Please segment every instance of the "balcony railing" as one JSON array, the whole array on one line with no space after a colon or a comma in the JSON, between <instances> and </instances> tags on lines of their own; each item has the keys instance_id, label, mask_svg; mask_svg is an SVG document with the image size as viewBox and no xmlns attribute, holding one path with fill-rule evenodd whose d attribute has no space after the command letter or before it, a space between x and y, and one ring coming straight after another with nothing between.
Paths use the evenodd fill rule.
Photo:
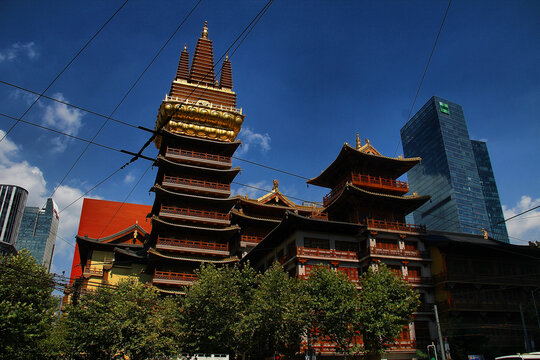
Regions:
<instances>
[{"instance_id":1,"label":"balcony railing","mask_svg":"<svg viewBox=\"0 0 540 360\"><path fill-rule=\"evenodd\" d=\"M390 230L398 231L403 232L425 232L427 228L423 225L419 225L388 221L384 220L368 219L366 221L366 225L371 228Z\"/></svg>"},{"instance_id":2,"label":"balcony railing","mask_svg":"<svg viewBox=\"0 0 540 360\"><path fill-rule=\"evenodd\" d=\"M228 222L229 218L229 213L222 213L215 211L209 211L196 209L186 208L181 208L169 206L163 206L162 204L161 208L160 213L177 216L178 217L191 217L215 220L219 222Z\"/></svg>"},{"instance_id":3,"label":"balcony railing","mask_svg":"<svg viewBox=\"0 0 540 360\"><path fill-rule=\"evenodd\" d=\"M432 278L430 277L425 277L411 276L407 276L403 278L409 283L411 284L430 285L432 284Z\"/></svg>"},{"instance_id":4,"label":"balcony railing","mask_svg":"<svg viewBox=\"0 0 540 360\"><path fill-rule=\"evenodd\" d=\"M213 252L225 253L228 254L228 244L224 244L218 243L179 239L165 238L158 237L157 244L156 246L159 248L180 249L186 249L195 250L198 252L212 251Z\"/></svg>"},{"instance_id":5,"label":"balcony railing","mask_svg":"<svg viewBox=\"0 0 540 360\"><path fill-rule=\"evenodd\" d=\"M164 184L181 185L188 186L205 190L210 190L226 192L230 192L230 184L226 184L217 182L212 182L204 180L200 180L184 178L169 176L165 175L163 181Z\"/></svg>"},{"instance_id":6,"label":"balcony railing","mask_svg":"<svg viewBox=\"0 0 540 360\"><path fill-rule=\"evenodd\" d=\"M367 175L352 173L351 176L351 180L354 185L364 186L372 188L393 191L401 193L406 193L409 189L407 182L400 181Z\"/></svg>"},{"instance_id":7,"label":"balcony railing","mask_svg":"<svg viewBox=\"0 0 540 360\"><path fill-rule=\"evenodd\" d=\"M198 279L196 275L191 273L182 273L167 271L161 271L155 270L153 280L153 282L170 283L183 285L192 283Z\"/></svg>"},{"instance_id":8,"label":"balcony railing","mask_svg":"<svg viewBox=\"0 0 540 360\"><path fill-rule=\"evenodd\" d=\"M199 152L191 150L182 149L167 147L166 156L184 157L191 158L200 160L207 161L215 162L224 164L229 165L231 164L231 156L225 156L214 154Z\"/></svg>"},{"instance_id":9,"label":"balcony railing","mask_svg":"<svg viewBox=\"0 0 540 360\"><path fill-rule=\"evenodd\" d=\"M395 248L390 248L370 247L369 252L372 255L394 256L405 257L424 258L428 257L428 253L423 251L415 250L411 250ZM365 252L363 255L367 255Z\"/></svg>"},{"instance_id":10,"label":"balcony railing","mask_svg":"<svg viewBox=\"0 0 540 360\"><path fill-rule=\"evenodd\" d=\"M246 243L253 243L257 244L264 239L264 236L260 235L241 235L241 242Z\"/></svg>"},{"instance_id":11,"label":"balcony railing","mask_svg":"<svg viewBox=\"0 0 540 360\"><path fill-rule=\"evenodd\" d=\"M217 104L209 103L204 104L204 105L199 102L201 100L197 100L183 99L178 97L166 95L164 102L165 101L170 101L179 102L183 104L191 105L202 106L212 109L216 109L224 111L228 111L236 113L242 114L242 108L237 108L229 106ZM198 84L199 87L209 87L206 85L202 84Z\"/></svg>"},{"instance_id":12,"label":"balcony railing","mask_svg":"<svg viewBox=\"0 0 540 360\"><path fill-rule=\"evenodd\" d=\"M329 193L323 197L323 206L327 206L340 194L343 189L345 185L345 182L342 182L332 189L330 193Z\"/></svg>"},{"instance_id":13,"label":"balcony railing","mask_svg":"<svg viewBox=\"0 0 540 360\"><path fill-rule=\"evenodd\" d=\"M491 272L491 274L481 275L470 273L449 273L443 272L433 276L435 283L438 283L446 281L451 282L472 283L479 284L491 284L495 285L502 284L518 285L537 286L539 282L538 275L533 273L527 274L510 275L506 274L499 274Z\"/></svg>"},{"instance_id":14,"label":"balcony railing","mask_svg":"<svg viewBox=\"0 0 540 360\"><path fill-rule=\"evenodd\" d=\"M85 275L91 276L89 275L98 276L102 276L103 274L103 269L98 267L85 266L83 272L84 276Z\"/></svg>"},{"instance_id":15,"label":"balcony railing","mask_svg":"<svg viewBox=\"0 0 540 360\"><path fill-rule=\"evenodd\" d=\"M308 248L302 247L297 247L297 256L313 256L332 259L358 260L358 253L355 251L346 251L331 249Z\"/></svg>"},{"instance_id":16,"label":"balcony railing","mask_svg":"<svg viewBox=\"0 0 540 360\"><path fill-rule=\"evenodd\" d=\"M326 213L317 212L313 212L310 216L311 218L324 220L328 220L328 214Z\"/></svg>"}]
</instances>

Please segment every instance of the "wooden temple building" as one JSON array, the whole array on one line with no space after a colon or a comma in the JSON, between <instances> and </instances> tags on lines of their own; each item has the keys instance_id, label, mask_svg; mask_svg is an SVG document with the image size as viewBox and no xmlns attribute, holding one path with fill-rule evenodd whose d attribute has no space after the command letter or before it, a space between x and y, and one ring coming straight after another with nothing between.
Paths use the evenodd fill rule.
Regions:
<instances>
[{"instance_id":1,"label":"wooden temple building","mask_svg":"<svg viewBox=\"0 0 540 360\"><path fill-rule=\"evenodd\" d=\"M361 275L369 266L376 267L379 262L384 262L397 274L405 279L420 292L422 303L410 324L403 329L401 336L392 346L386 358L405 359L415 357L417 346L423 346L434 338L434 330L432 324L434 296L430 268L431 259L423 239L425 227L405 223L405 215L429 200L429 196L405 195L408 191L407 183L395 180L419 162L419 158L408 159L383 157L367 140L363 147L357 135L356 148L345 144L334 162L317 177L308 180L308 184L330 188L330 193L323 198L323 208L320 215L308 217L298 212L287 212L281 222L254 248L241 261L248 261L258 269L264 270L278 260L290 275L302 278L308 277L313 268L320 265L328 266L347 275L352 282L358 282ZM323 357L333 355L333 344L322 342L311 345Z\"/></svg>"},{"instance_id":2,"label":"wooden temple building","mask_svg":"<svg viewBox=\"0 0 540 360\"><path fill-rule=\"evenodd\" d=\"M219 82L215 79L213 45L208 36L208 30L206 22L201 35L197 42L192 62L189 68L189 55L185 46L181 53L177 72L169 93L162 102L157 116L155 145L159 150L156 163L158 170L155 184L151 189L155 194L155 202L149 215L152 223L152 230L146 242L148 249L148 266L146 271L152 275L152 284L163 292L182 293L184 287L196 280L194 272L202 263L233 263L239 260L237 256L231 256L231 242L240 228L236 225L231 225L229 213L237 199L231 196L230 184L241 169L231 167L231 157L240 144L236 137L244 120L242 109L236 107L236 95L233 91L231 64L227 57L223 62Z\"/></svg>"},{"instance_id":3,"label":"wooden temple building","mask_svg":"<svg viewBox=\"0 0 540 360\"><path fill-rule=\"evenodd\" d=\"M113 284L125 277L135 277L152 284L164 294L182 294L196 279L195 270L205 263L230 264L247 261L262 272L277 260L292 277L307 278L315 266L324 265L343 273L355 284L366 270L383 262L420 292L422 304L385 357L389 359L411 359L436 337L433 309L436 300L446 318L461 317L472 324L482 322L487 296L471 304L459 291L472 292L479 286L499 289L510 297L503 284L489 282L486 277L477 280L461 279L476 266L471 254L492 265L481 269L497 269L483 248L488 245L491 252L500 258L509 256L498 249L496 242L484 243L479 239L465 240L454 234L426 232L425 227L406 223L405 216L429 200L427 195L409 194L408 184L398 179L419 162L420 158L385 157L367 139L363 145L357 134L355 147L345 143L334 161L319 175L306 182L311 185L327 188L329 192L320 203L298 205L282 193L276 179L270 192L260 197L231 196L231 184L241 169L232 165L232 157L241 142L236 138L246 117L237 106L229 58L223 61L220 78L216 80L212 40L210 41L206 22L190 63L186 46L181 53L176 75L157 115L155 144L159 151L155 163L159 169L151 191L156 194L153 206L128 204L86 199L83 206L71 276L74 287L85 290ZM334 355L332 343L313 343L313 347L322 357ZM491 312L514 323L517 318L515 305L510 315L493 304ZM535 286L540 286L536 280L523 280L520 299ZM528 265L536 275L540 270L536 264L519 258L514 264L516 268ZM432 274L436 274L434 288Z\"/></svg>"}]
</instances>

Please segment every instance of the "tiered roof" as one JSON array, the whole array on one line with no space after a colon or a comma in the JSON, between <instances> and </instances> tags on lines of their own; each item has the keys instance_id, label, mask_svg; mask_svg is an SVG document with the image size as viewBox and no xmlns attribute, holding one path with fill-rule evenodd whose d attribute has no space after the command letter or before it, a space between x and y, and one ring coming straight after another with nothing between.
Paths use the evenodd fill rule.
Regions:
<instances>
[{"instance_id":1,"label":"tiered roof","mask_svg":"<svg viewBox=\"0 0 540 360\"><path fill-rule=\"evenodd\" d=\"M375 169L381 174L385 174L387 177L395 179L405 173L422 160L418 157L412 158L397 158L382 156L367 140L365 145L358 148L352 148L349 144L345 143L337 157L320 175L307 181L308 184L329 188L334 188L339 182L343 180L342 176L354 169Z\"/></svg>"}]
</instances>

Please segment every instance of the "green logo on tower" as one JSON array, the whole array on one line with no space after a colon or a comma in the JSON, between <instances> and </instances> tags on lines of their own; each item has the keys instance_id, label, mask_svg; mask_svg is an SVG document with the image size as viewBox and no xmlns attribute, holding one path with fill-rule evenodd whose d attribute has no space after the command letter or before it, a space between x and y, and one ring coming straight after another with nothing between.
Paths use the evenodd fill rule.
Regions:
<instances>
[{"instance_id":1,"label":"green logo on tower","mask_svg":"<svg viewBox=\"0 0 540 360\"><path fill-rule=\"evenodd\" d=\"M440 110L443 113L450 115L450 113L449 109L448 104L441 102L439 102Z\"/></svg>"}]
</instances>

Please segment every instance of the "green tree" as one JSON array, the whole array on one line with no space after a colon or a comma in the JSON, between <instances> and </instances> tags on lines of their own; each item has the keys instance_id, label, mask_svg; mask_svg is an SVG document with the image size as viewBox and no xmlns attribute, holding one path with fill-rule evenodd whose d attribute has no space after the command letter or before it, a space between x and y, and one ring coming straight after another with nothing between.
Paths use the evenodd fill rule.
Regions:
<instances>
[{"instance_id":1,"label":"green tree","mask_svg":"<svg viewBox=\"0 0 540 360\"><path fill-rule=\"evenodd\" d=\"M290 278L279 263L275 263L261 277L258 286L254 292L251 302L248 306L237 327L238 337L244 338L244 342L249 345L249 353L255 358L261 358L272 356L275 351L290 358L294 357L299 351L308 321L309 309L305 290L301 283L295 278Z\"/></svg>"},{"instance_id":2,"label":"green tree","mask_svg":"<svg viewBox=\"0 0 540 360\"><path fill-rule=\"evenodd\" d=\"M202 266L197 272L198 280L188 289L182 305L182 342L187 352L222 353L242 353L249 345L245 337L237 331L237 327L248 306L251 302L254 290L260 276L250 267L228 266L218 267L211 264Z\"/></svg>"},{"instance_id":3,"label":"green tree","mask_svg":"<svg viewBox=\"0 0 540 360\"><path fill-rule=\"evenodd\" d=\"M404 280L400 276L396 275L384 264L380 263L377 270L370 268L362 277L360 283L361 289L357 317L357 327L363 337L365 350L370 357L379 354L399 336L404 326L410 322L412 314L420 303L418 293Z\"/></svg>"},{"instance_id":4,"label":"green tree","mask_svg":"<svg viewBox=\"0 0 540 360\"><path fill-rule=\"evenodd\" d=\"M310 327L307 334L312 342L324 342L329 341L335 344L335 350L346 354L353 352L355 349L352 345L357 334L355 331L354 324L357 316L358 300L358 292L355 285L349 280L345 274L337 272L325 267L317 267L311 273L305 284L306 289L308 296L308 303L310 311Z\"/></svg>"},{"instance_id":5,"label":"green tree","mask_svg":"<svg viewBox=\"0 0 540 360\"><path fill-rule=\"evenodd\" d=\"M110 359L117 355L124 355L133 360L144 359L155 356L170 356L178 353L179 315L178 306L175 298L161 299L156 290L135 280L126 280L113 287L101 286L94 292L89 292L81 296L77 304L73 304L68 307L59 325L59 331L67 337L65 343L66 347L65 352L76 358L91 359Z\"/></svg>"},{"instance_id":6,"label":"green tree","mask_svg":"<svg viewBox=\"0 0 540 360\"><path fill-rule=\"evenodd\" d=\"M16 256L0 255L0 359L32 359L44 357L47 352L45 345L48 332L51 328L54 317L54 311L57 304L51 295L54 287L53 277L45 268L37 264L34 259L27 250L22 250Z\"/></svg>"}]
</instances>

